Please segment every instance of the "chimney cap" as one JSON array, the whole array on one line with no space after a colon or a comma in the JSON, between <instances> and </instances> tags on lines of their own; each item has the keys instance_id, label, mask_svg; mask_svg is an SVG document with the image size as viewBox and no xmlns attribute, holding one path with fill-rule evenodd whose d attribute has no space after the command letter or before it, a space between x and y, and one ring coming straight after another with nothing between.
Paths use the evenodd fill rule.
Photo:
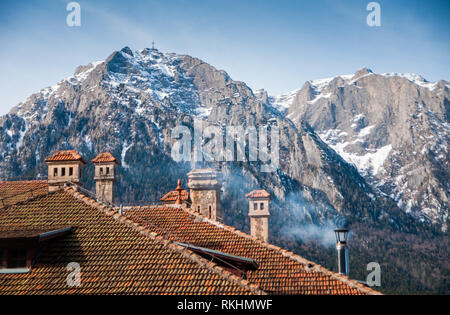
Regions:
<instances>
[{"instance_id":1,"label":"chimney cap","mask_svg":"<svg viewBox=\"0 0 450 315\"><path fill-rule=\"evenodd\" d=\"M349 230L345 228L337 228L333 231L335 231L336 241L339 243L345 243L347 242Z\"/></svg>"},{"instance_id":2,"label":"chimney cap","mask_svg":"<svg viewBox=\"0 0 450 315\"><path fill-rule=\"evenodd\" d=\"M266 198L272 199L271 194L266 191L267 190L261 189L259 190L254 190L247 194L246 195L247 198L250 199L268 199Z\"/></svg>"},{"instance_id":3,"label":"chimney cap","mask_svg":"<svg viewBox=\"0 0 450 315\"><path fill-rule=\"evenodd\" d=\"M221 173L213 169L195 169L188 173L188 188L193 189L220 189L222 185L222 178Z\"/></svg>"},{"instance_id":4,"label":"chimney cap","mask_svg":"<svg viewBox=\"0 0 450 315\"><path fill-rule=\"evenodd\" d=\"M182 197L182 192L183 190L181 186L181 181L182 180L178 179L176 191L177 193L177 198L175 204L177 205L181 205L182 203L181 199Z\"/></svg>"},{"instance_id":5,"label":"chimney cap","mask_svg":"<svg viewBox=\"0 0 450 315\"><path fill-rule=\"evenodd\" d=\"M221 174L216 170L211 168L201 168L197 169L194 169L192 170L187 174L189 178L204 177L208 176L211 177L220 177Z\"/></svg>"},{"instance_id":6,"label":"chimney cap","mask_svg":"<svg viewBox=\"0 0 450 315\"><path fill-rule=\"evenodd\" d=\"M97 157L92 160L93 163L109 163L113 162L117 164L118 165L120 165L119 161L109 152L103 152L105 153L100 153Z\"/></svg>"},{"instance_id":7,"label":"chimney cap","mask_svg":"<svg viewBox=\"0 0 450 315\"><path fill-rule=\"evenodd\" d=\"M178 192L184 191L183 190L183 188L181 186L181 181L182 180L178 179L177 184L177 186L175 190Z\"/></svg>"},{"instance_id":8,"label":"chimney cap","mask_svg":"<svg viewBox=\"0 0 450 315\"><path fill-rule=\"evenodd\" d=\"M56 152L50 156L44 161L47 162L55 162L74 161L80 161L84 164L88 164L87 163L77 151L73 150L61 150Z\"/></svg>"}]
</instances>

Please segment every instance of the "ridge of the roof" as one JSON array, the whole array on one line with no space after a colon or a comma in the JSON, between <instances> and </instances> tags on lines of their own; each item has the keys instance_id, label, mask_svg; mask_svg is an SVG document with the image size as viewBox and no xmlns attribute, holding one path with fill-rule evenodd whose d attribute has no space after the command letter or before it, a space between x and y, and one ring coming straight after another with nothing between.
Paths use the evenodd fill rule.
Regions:
<instances>
[{"instance_id":1,"label":"ridge of the roof","mask_svg":"<svg viewBox=\"0 0 450 315\"><path fill-rule=\"evenodd\" d=\"M134 221L110 207L100 204L96 201L70 187L66 187L65 191L69 193L74 197L90 206L102 211L106 215L123 224L131 228L137 232L170 249L171 250L180 254L196 263L202 267L212 272L217 274L223 278L234 283L243 288L245 288L257 295L266 295L267 293L257 286L244 279L243 279L224 269L214 263L207 260L199 255L180 245L175 244L175 242L169 240Z\"/></svg>"},{"instance_id":2,"label":"ridge of the roof","mask_svg":"<svg viewBox=\"0 0 450 315\"><path fill-rule=\"evenodd\" d=\"M346 276L333 272L318 264L308 260L292 252L275 245L263 241L240 230L217 221L211 220L206 216L191 209L187 208L180 208L185 211L191 215L201 218L203 222L207 222L217 227L222 228L231 232L239 236L252 240L269 249L278 251L284 256L288 258L292 259L305 266L306 271L317 271L329 276L333 279L341 281L345 283L351 287L361 290L368 294L373 295L382 295L381 293L366 286L362 284L355 280L353 280ZM152 206L155 207L165 207L163 206Z\"/></svg>"},{"instance_id":3,"label":"ridge of the roof","mask_svg":"<svg viewBox=\"0 0 450 315\"><path fill-rule=\"evenodd\" d=\"M7 183L47 183L47 180L3 180L5 181L0 180L0 184Z\"/></svg>"}]
</instances>

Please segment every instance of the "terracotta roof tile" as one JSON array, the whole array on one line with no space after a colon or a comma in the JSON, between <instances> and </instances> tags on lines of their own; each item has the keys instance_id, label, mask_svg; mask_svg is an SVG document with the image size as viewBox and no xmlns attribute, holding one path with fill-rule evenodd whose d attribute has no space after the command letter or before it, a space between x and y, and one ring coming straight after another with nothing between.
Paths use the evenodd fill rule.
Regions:
<instances>
[{"instance_id":1,"label":"terracotta roof tile","mask_svg":"<svg viewBox=\"0 0 450 315\"><path fill-rule=\"evenodd\" d=\"M50 162L69 161L80 161L84 163L84 164L88 164L87 163L77 151L73 150L66 150L62 151L59 151L53 154L46 159L45 162Z\"/></svg>"},{"instance_id":2,"label":"terracotta roof tile","mask_svg":"<svg viewBox=\"0 0 450 315\"><path fill-rule=\"evenodd\" d=\"M336 294L349 294L353 295L372 294L377 294L377 292L345 277L329 271L324 268L288 251L260 241L242 232L218 222L214 222L192 210L163 206L151 206L127 209L126 215L134 221L141 225L145 225L153 231L160 234L169 239L234 255L253 259L259 266L257 270L247 272L248 281L256 285L266 292L274 294L313 294L317 295Z\"/></svg>"},{"instance_id":3,"label":"terracotta roof tile","mask_svg":"<svg viewBox=\"0 0 450 315\"><path fill-rule=\"evenodd\" d=\"M126 217L69 188L48 195L46 182L0 182L0 193L12 195L18 191L22 191L30 185L41 185L46 193L0 210L0 231L43 229L47 226L74 226L74 233L53 241L50 246L43 248L41 254L30 272L26 274L0 274L0 294L240 294L263 293L259 288L271 294L376 294L377 292L347 278L331 272L290 252L273 245L262 242L236 229L211 220L189 209L161 206L127 208ZM239 278L186 249L171 242L173 241L185 243L255 260L259 267L254 271L247 271L248 282ZM69 288L66 283L67 271L66 267L69 262L79 262L82 269L82 287Z\"/></svg>"},{"instance_id":4,"label":"terracotta roof tile","mask_svg":"<svg viewBox=\"0 0 450 315\"><path fill-rule=\"evenodd\" d=\"M109 152L105 152L100 154L95 158L91 161L94 163L103 163L114 162L117 164L119 164L118 160Z\"/></svg>"},{"instance_id":5,"label":"terracotta roof tile","mask_svg":"<svg viewBox=\"0 0 450 315\"><path fill-rule=\"evenodd\" d=\"M159 200L165 202L172 201L176 201L178 196L178 192L176 191L171 191L168 193ZM188 191L184 190L182 190L181 193L181 199L182 201L186 201L189 199L189 195Z\"/></svg>"},{"instance_id":6,"label":"terracotta roof tile","mask_svg":"<svg viewBox=\"0 0 450 315\"><path fill-rule=\"evenodd\" d=\"M30 272L22 274L0 274L0 294L177 294L241 294L264 293L245 282L243 284L239 278L224 270L218 271L208 266L206 260L186 249L181 249L171 242L155 234L151 229L143 230L138 228L136 223L120 215L108 208L101 209L95 201L68 189L48 194L0 210L0 228L9 229L26 227L30 230L40 229L44 226L64 225L74 227L73 233L54 240L45 247L41 248L41 252ZM71 262L78 262L81 267L81 287L69 287L66 282L69 274L66 266Z\"/></svg>"},{"instance_id":7,"label":"terracotta roof tile","mask_svg":"<svg viewBox=\"0 0 450 315\"><path fill-rule=\"evenodd\" d=\"M11 205L48 193L48 186L47 181L41 180L34 180L32 181L0 181L0 208L6 206Z\"/></svg>"}]
</instances>

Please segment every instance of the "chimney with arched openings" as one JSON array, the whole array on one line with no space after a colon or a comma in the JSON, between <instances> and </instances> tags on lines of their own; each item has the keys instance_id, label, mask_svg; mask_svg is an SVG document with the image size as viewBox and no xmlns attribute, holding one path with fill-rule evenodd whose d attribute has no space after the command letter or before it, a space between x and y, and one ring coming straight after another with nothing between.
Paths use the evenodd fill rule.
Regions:
<instances>
[{"instance_id":1,"label":"chimney with arched openings","mask_svg":"<svg viewBox=\"0 0 450 315\"><path fill-rule=\"evenodd\" d=\"M114 186L116 179L116 169L119 164L118 160L109 152L99 154L93 161L95 168L95 175L94 179L96 183L96 192L97 198L108 203L113 204L114 202Z\"/></svg>"}]
</instances>

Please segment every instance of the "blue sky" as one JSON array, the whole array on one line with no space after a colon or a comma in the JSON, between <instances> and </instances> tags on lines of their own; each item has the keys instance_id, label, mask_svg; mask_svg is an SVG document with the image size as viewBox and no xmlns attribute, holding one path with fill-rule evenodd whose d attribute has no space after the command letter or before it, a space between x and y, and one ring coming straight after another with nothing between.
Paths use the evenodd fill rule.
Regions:
<instances>
[{"instance_id":1,"label":"blue sky","mask_svg":"<svg viewBox=\"0 0 450 315\"><path fill-rule=\"evenodd\" d=\"M381 27L369 27L366 23L368 0L317 0L313 1L289 0L139 0L116 1L108 0L77 0L81 7L81 27L70 28L66 24L66 4L70 1L60 0L45 0L33 1L1 0L0 6L0 114L5 114L14 106L42 88L49 86L72 74L77 66L104 59L115 50L128 46L134 49L150 47L153 40L161 51L192 55L228 72L233 79L246 82L253 89L264 88L274 95L301 87L306 80L351 73L366 65L378 73L389 72L411 72L420 74L430 81L442 79L449 80L450 40L450 1L397 0L377 1L381 6Z\"/></svg>"}]
</instances>

